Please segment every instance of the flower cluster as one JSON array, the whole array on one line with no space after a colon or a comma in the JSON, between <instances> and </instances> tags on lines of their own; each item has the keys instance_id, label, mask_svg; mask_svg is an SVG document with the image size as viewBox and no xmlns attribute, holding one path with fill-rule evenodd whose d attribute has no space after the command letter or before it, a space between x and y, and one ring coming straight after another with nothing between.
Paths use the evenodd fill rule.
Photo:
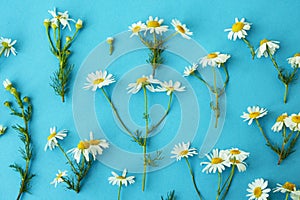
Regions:
<instances>
[{"instance_id":1,"label":"flower cluster","mask_svg":"<svg viewBox=\"0 0 300 200\"><path fill-rule=\"evenodd\" d=\"M17 53L17 52L14 47L14 45L15 45L17 41L15 40L12 41L12 39L8 38L1 37L0 40L0 58L3 54L5 57L9 57L10 53L12 53L15 57Z\"/></svg>"}]
</instances>

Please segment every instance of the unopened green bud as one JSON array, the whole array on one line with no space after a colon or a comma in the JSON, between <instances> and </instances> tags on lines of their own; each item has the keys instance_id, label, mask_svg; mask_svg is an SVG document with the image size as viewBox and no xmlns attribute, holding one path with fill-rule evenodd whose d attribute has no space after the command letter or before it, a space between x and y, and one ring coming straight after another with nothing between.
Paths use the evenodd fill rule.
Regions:
<instances>
[{"instance_id":1,"label":"unopened green bud","mask_svg":"<svg viewBox=\"0 0 300 200\"><path fill-rule=\"evenodd\" d=\"M11 107L11 103L9 101L5 101L4 104L4 106L9 107Z\"/></svg>"},{"instance_id":2,"label":"unopened green bud","mask_svg":"<svg viewBox=\"0 0 300 200\"><path fill-rule=\"evenodd\" d=\"M78 19L77 23L75 25L76 29L79 29L77 30L82 29L83 25L83 21L80 19Z\"/></svg>"},{"instance_id":3,"label":"unopened green bud","mask_svg":"<svg viewBox=\"0 0 300 200\"><path fill-rule=\"evenodd\" d=\"M72 40L73 39L69 36L66 37L66 42L68 42Z\"/></svg>"},{"instance_id":4,"label":"unopened green bud","mask_svg":"<svg viewBox=\"0 0 300 200\"><path fill-rule=\"evenodd\" d=\"M51 27L54 29L57 29L58 27L56 23L51 23Z\"/></svg>"},{"instance_id":5,"label":"unopened green bud","mask_svg":"<svg viewBox=\"0 0 300 200\"><path fill-rule=\"evenodd\" d=\"M43 22L45 27L48 28L50 28L48 27L52 24L51 23L49 19L45 19L44 22Z\"/></svg>"},{"instance_id":6,"label":"unopened green bud","mask_svg":"<svg viewBox=\"0 0 300 200\"><path fill-rule=\"evenodd\" d=\"M28 103L30 101L29 98L30 97L25 96L23 99L24 102Z\"/></svg>"}]
</instances>

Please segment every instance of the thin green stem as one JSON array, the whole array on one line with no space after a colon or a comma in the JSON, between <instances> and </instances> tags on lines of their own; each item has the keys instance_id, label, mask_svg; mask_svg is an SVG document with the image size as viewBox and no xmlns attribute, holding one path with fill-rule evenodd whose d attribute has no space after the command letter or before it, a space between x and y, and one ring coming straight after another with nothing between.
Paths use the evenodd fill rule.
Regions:
<instances>
[{"instance_id":1,"label":"thin green stem","mask_svg":"<svg viewBox=\"0 0 300 200\"><path fill-rule=\"evenodd\" d=\"M218 172L218 186L216 200L218 200L221 193L221 185L222 179L221 174L222 173Z\"/></svg>"},{"instance_id":2,"label":"thin green stem","mask_svg":"<svg viewBox=\"0 0 300 200\"><path fill-rule=\"evenodd\" d=\"M235 171L235 164L233 164L231 172L229 176L229 180L228 184L225 182L223 187L222 188L221 193L223 190L225 185L227 184L226 190L225 191L222 196L221 200L225 200L225 198L230 188L233 178Z\"/></svg>"},{"instance_id":3,"label":"thin green stem","mask_svg":"<svg viewBox=\"0 0 300 200\"><path fill-rule=\"evenodd\" d=\"M213 74L214 80L214 86L215 102L214 111L216 120L215 123L215 129L218 125L218 119L220 114L219 105L219 94L216 81L217 81L216 78L216 72L215 67L212 67Z\"/></svg>"},{"instance_id":4,"label":"thin green stem","mask_svg":"<svg viewBox=\"0 0 300 200\"><path fill-rule=\"evenodd\" d=\"M284 152L286 143L286 128L284 124L283 131L283 139L281 149L279 156L279 159L277 164L280 165L282 160L282 156Z\"/></svg>"},{"instance_id":5,"label":"thin green stem","mask_svg":"<svg viewBox=\"0 0 300 200\"><path fill-rule=\"evenodd\" d=\"M145 41L143 37L142 37L140 33L138 33L138 35L142 43L150 49L151 47L148 42Z\"/></svg>"},{"instance_id":6,"label":"thin green stem","mask_svg":"<svg viewBox=\"0 0 300 200\"><path fill-rule=\"evenodd\" d=\"M79 174L78 173L75 167L71 161L67 154L59 143L57 143L57 145L67 160L72 169L72 170L75 174Z\"/></svg>"},{"instance_id":7,"label":"thin green stem","mask_svg":"<svg viewBox=\"0 0 300 200\"><path fill-rule=\"evenodd\" d=\"M288 102L287 101L288 89L288 84L284 83L285 87L284 99L284 103Z\"/></svg>"},{"instance_id":8,"label":"thin green stem","mask_svg":"<svg viewBox=\"0 0 300 200\"><path fill-rule=\"evenodd\" d=\"M268 146L274 151L275 148L273 146L269 140L267 136L263 130L258 120L259 119L255 119L257 125L259 129L266 141L267 145Z\"/></svg>"},{"instance_id":9,"label":"thin green stem","mask_svg":"<svg viewBox=\"0 0 300 200\"><path fill-rule=\"evenodd\" d=\"M143 177L142 182L142 191L144 191L145 187L146 180L147 166L147 161L146 157L147 151L147 141L149 130L148 131L149 125L148 108L148 102L147 91L145 86L143 86L144 96L144 107L145 111L144 115L146 127L145 128L146 130L143 147L144 165Z\"/></svg>"},{"instance_id":10,"label":"thin green stem","mask_svg":"<svg viewBox=\"0 0 300 200\"><path fill-rule=\"evenodd\" d=\"M5 50L5 48L3 48L0 53L0 57L1 57Z\"/></svg>"},{"instance_id":11,"label":"thin green stem","mask_svg":"<svg viewBox=\"0 0 300 200\"><path fill-rule=\"evenodd\" d=\"M253 47L250 43L246 38L242 38L242 39L247 45L250 50L252 57L253 60L255 56L255 52Z\"/></svg>"},{"instance_id":12,"label":"thin green stem","mask_svg":"<svg viewBox=\"0 0 300 200\"><path fill-rule=\"evenodd\" d=\"M220 93L221 96L225 91L225 89L229 81L229 75L227 67L223 64L220 65L223 67L225 74L226 78L225 79L225 83L224 81L223 87Z\"/></svg>"},{"instance_id":13,"label":"thin green stem","mask_svg":"<svg viewBox=\"0 0 300 200\"><path fill-rule=\"evenodd\" d=\"M267 47L267 51L270 58L273 64L277 71L281 81L285 80L284 79L281 71L275 59L269 49Z\"/></svg>"},{"instance_id":14,"label":"thin green stem","mask_svg":"<svg viewBox=\"0 0 300 200\"><path fill-rule=\"evenodd\" d=\"M52 49L55 53L55 56L57 56L57 51L53 44L52 40L50 36L49 28L50 27L46 28L46 34L49 42Z\"/></svg>"},{"instance_id":15,"label":"thin green stem","mask_svg":"<svg viewBox=\"0 0 300 200\"><path fill-rule=\"evenodd\" d=\"M289 194L289 192L287 192L285 198L285 200L288 200Z\"/></svg>"},{"instance_id":16,"label":"thin green stem","mask_svg":"<svg viewBox=\"0 0 300 200\"><path fill-rule=\"evenodd\" d=\"M157 47L163 44L178 34L178 32L176 32L170 35L166 38L157 44L156 47Z\"/></svg>"},{"instance_id":17,"label":"thin green stem","mask_svg":"<svg viewBox=\"0 0 300 200\"><path fill-rule=\"evenodd\" d=\"M122 199L120 197L122 185L121 182L118 190L118 200Z\"/></svg>"},{"instance_id":18,"label":"thin green stem","mask_svg":"<svg viewBox=\"0 0 300 200\"><path fill-rule=\"evenodd\" d=\"M188 160L189 159L185 157L185 160L186 162L191 176L194 187L197 193L200 200L202 200L201 194L196 184L194 176L192 169Z\"/></svg>"},{"instance_id":19,"label":"thin green stem","mask_svg":"<svg viewBox=\"0 0 300 200\"><path fill-rule=\"evenodd\" d=\"M213 92L214 90L203 78L195 73L190 74L192 75L205 84L210 90L211 91Z\"/></svg>"}]
</instances>

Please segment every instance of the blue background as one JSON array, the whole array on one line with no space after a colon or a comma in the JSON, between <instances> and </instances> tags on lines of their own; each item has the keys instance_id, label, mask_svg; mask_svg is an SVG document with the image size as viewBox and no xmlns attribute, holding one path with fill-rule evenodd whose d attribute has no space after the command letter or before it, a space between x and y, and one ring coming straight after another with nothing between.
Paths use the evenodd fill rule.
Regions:
<instances>
[{"instance_id":1,"label":"blue background","mask_svg":"<svg viewBox=\"0 0 300 200\"><path fill-rule=\"evenodd\" d=\"M75 65L71 87L81 64L91 50L107 37L126 30L132 23L140 20L146 21L149 15L158 16L164 19L167 25L174 17L182 20L194 33L193 38L197 41L208 51L219 51L233 55L229 63L230 81L227 90L227 111L225 125L221 136L215 147L223 149L233 147L238 147L250 153L247 171L236 175L227 198L231 200L245 199L247 184L255 179L261 177L269 180L271 189L275 187L276 183L293 182L299 185L299 151L295 152L279 166L277 166L277 156L264 145L264 140L256 127L246 125L239 116L251 105L259 105L267 108L270 112L261 122L272 140L280 142L279 135L272 133L270 129L277 116L284 112L293 113L299 112L299 80L291 86L287 105L282 104L283 86L278 80L276 72L269 59L251 60L249 50L241 41L229 41L223 29L231 27L235 17L244 17L253 24L248 39L257 47L260 40L266 38L281 41L281 49L275 54L279 64L288 67L286 59L299 51L300 30L298 27L300 2L286 0L266 1L220 1L168 1L127 1L124 6L124 1L37 1L9 1L1 0L0 36L13 38L18 40L16 48L19 53L16 57L0 58L0 80L8 78L25 94L32 98L34 106L34 114L31 126L31 130L35 152L35 159L32 165L32 172L37 174L32 183L32 194L25 194L24 199L117 199L117 187L109 185L107 179L112 169L98 162L92 167L79 195L67 190L61 185L56 188L49 184L53 179L57 170L66 168L63 156L58 152L43 151L50 128L55 125L60 129L65 128L71 132L64 142L64 147L68 149L76 145L79 139L73 119L71 93L63 105L55 95L49 85L49 77L57 67L57 61L51 53L42 23L44 19L50 17L47 11L56 7L61 11L68 10L73 18L82 18L84 22L84 29L79 35L71 49L75 52L69 61ZM141 174L135 174L137 183L123 190L121 199L158 199L175 188L177 199L197 199L185 162L177 162L159 171L149 173L146 192L140 192ZM0 138L0 175L1 185L0 189L1 199L15 199L19 186L19 176L7 166L12 163L22 161L17 150L21 144L14 130L10 127L6 134ZM206 160L194 157L191 161L199 187L206 199L214 199L217 186L217 174L203 174L199 162ZM0 123L9 126L16 122L4 106L0 106ZM207 93L202 94L201 124L205 124L205 114L209 119L210 111L208 106L209 98ZM3 88L0 93L1 102L11 98ZM193 146L199 148L203 135L196 136ZM282 199L281 194L271 194L272 199ZM205 90L205 87L195 82L190 82L200 89ZM144 64L144 59L140 59L135 65ZM298 143L295 149L299 149Z\"/></svg>"}]
</instances>

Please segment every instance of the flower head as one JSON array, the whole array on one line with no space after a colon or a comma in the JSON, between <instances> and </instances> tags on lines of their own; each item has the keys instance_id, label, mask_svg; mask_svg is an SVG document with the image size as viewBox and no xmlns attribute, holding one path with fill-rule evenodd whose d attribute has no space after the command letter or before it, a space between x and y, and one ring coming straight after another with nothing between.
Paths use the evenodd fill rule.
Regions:
<instances>
[{"instance_id":1,"label":"flower head","mask_svg":"<svg viewBox=\"0 0 300 200\"><path fill-rule=\"evenodd\" d=\"M197 149L195 148L190 148L190 142L186 143L186 144L183 142L176 145L175 146L171 152L173 154L175 154L170 157L172 158L176 158L177 161L181 160L181 158L188 158L189 156L192 157L193 155L197 155Z\"/></svg>"},{"instance_id":2,"label":"flower head","mask_svg":"<svg viewBox=\"0 0 300 200\"><path fill-rule=\"evenodd\" d=\"M207 154L206 156L209 160L209 162L201 162L200 165L206 165L202 172L211 173L211 172L216 173L217 170L221 174L224 169L225 171L225 166L229 168L231 164L228 158L227 152L223 150L213 149L211 154Z\"/></svg>"},{"instance_id":3,"label":"flower head","mask_svg":"<svg viewBox=\"0 0 300 200\"><path fill-rule=\"evenodd\" d=\"M254 119L257 119L262 117L266 115L268 111L264 108L261 108L257 106L251 106L253 107L248 107L247 109L248 113L243 112L243 115L240 117L245 119L243 120L245 121L249 120L248 125L251 125Z\"/></svg>"},{"instance_id":4,"label":"flower head","mask_svg":"<svg viewBox=\"0 0 300 200\"><path fill-rule=\"evenodd\" d=\"M128 170L124 169L122 174L121 176L115 173L116 172L111 172L113 176L109 177L108 180L110 184L115 185L117 184L118 186L123 185L127 186L129 184L127 183L132 184L135 182L134 179L135 177L134 176L130 176L126 177L127 171Z\"/></svg>"},{"instance_id":5,"label":"flower head","mask_svg":"<svg viewBox=\"0 0 300 200\"><path fill-rule=\"evenodd\" d=\"M267 189L268 183L268 181L263 181L265 180L261 178L259 179L255 179L255 181L251 183L248 184L248 187L247 192L249 192L250 193L245 196L249 197L249 200L267 200L269 196L269 194L268 193L272 190L268 188Z\"/></svg>"},{"instance_id":6,"label":"flower head","mask_svg":"<svg viewBox=\"0 0 300 200\"><path fill-rule=\"evenodd\" d=\"M97 155L101 155L103 151L103 148L107 148L109 147L109 143L105 140L94 139L93 134L94 133L90 132L90 140L88 141L90 145L89 150L89 151L92 155L94 160L95 160Z\"/></svg>"},{"instance_id":7,"label":"flower head","mask_svg":"<svg viewBox=\"0 0 300 200\"><path fill-rule=\"evenodd\" d=\"M155 79L154 79L152 75L148 76L144 76L143 74L143 76L137 79L135 83L130 83L127 88L128 92L129 93L136 94L142 87L146 87L149 91L154 92L155 92L155 90L152 84L159 84L160 82L159 80Z\"/></svg>"},{"instance_id":8,"label":"flower head","mask_svg":"<svg viewBox=\"0 0 300 200\"><path fill-rule=\"evenodd\" d=\"M175 31L179 33L182 37L186 39L190 39L190 36L194 34L187 28L185 24L182 24L179 20L175 19L173 19L171 23L175 29Z\"/></svg>"},{"instance_id":9,"label":"flower head","mask_svg":"<svg viewBox=\"0 0 300 200\"><path fill-rule=\"evenodd\" d=\"M73 154L74 158L75 159L77 163L79 163L81 158L81 155L83 155L84 159L87 161L89 161L89 153L90 143L87 141L80 141L77 146L77 147L74 148L69 150L69 151L66 152L69 153Z\"/></svg>"},{"instance_id":10,"label":"flower head","mask_svg":"<svg viewBox=\"0 0 300 200\"><path fill-rule=\"evenodd\" d=\"M277 118L275 123L272 127L271 129L275 132L277 132L281 131L283 127L285 124L285 122L284 122L287 117L288 117L287 113L284 113L278 117Z\"/></svg>"},{"instance_id":11,"label":"flower head","mask_svg":"<svg viewBox=\"0 0 300 200\"><path fill-rule=\"evenodd\" d=\"M289 64L292 64L290 65L294 68L299 68L300 66L300 53L296 53L293 57L287 59Z\"/></svg>"},{"instance_id":12,"label":"flower head","mask_svg":"<svg viewBox=\"0 0 300 200\"><path fill-rule=\"evenodd\" d=\"M225 150L229 157L229 159L233 159L235 158L237 160L242 161L246 159L247 157L248 159L249 153L241 150L237 148L230 148L232 149Z\"/></svg>"},{"instance_id":13,"label":"flower head","mask_svg":"<svg viewBox=\"0 0 300 200\"><path fill-rule=\"evenodd\" d=\"M12 42L12 39L6 38L1 37L0 40L0 53L1 51L0 57L4 51L4 56L7 57L10 55L11 52L15 57L17 52L13 46L18 41L14 40Z\"/></svg>"},{"instance_id":14,"label":"flower head","mask_svg":"<svg viewBox=\"0 0 300 200\"><path fill-rule=\"evenodd\" d=\"M233 39L234 41L238 38L239 39L245 38L247 35L247 31L250 30L251 26L251 24L247 22L245 22L245 18L242 18L239 22L238 18L235 18L235 23L231 26L233 27L223 30L226 32L228 32L229 30L228 39L231 40Z\"/></svg>"},{"instance_id":15,"label":"flower head","mask_svg":"<svg viewBox=\"0 0 300 200\"><path fill-rule=\"evenodd\" d=\"M108 37L106 40L106 42L110 45L113 43L114 39L113 37Z\"/></svg>"},{"instance_id":16,"label":"flower head","mask_svg":"<svg viewBox=\"0 0 300 200\"><path fill-rule=\"evenodd\" d=\"M67 132L69 131L65 130L65 129L58 132L56 131L56 127L52 127L51 129L50 127L50 134L47 138L47 142L44 148L45 152L49 146L50 151L51 150L54 149L57 145L58 147L58 139L62 140L67 136Z\"/></svg>"},{"instance_id":17,"label":"flower head","mask_svg":"<svg viewBox=\"0 0 300 200\"><path fill-rule=\"evenodd\" d=\"M279 192L284 193L289 192L289 193L296 190L296 185L290 182L285 182L284 185L278 184L277 182L277 186L274 190L274 192Z\"/></svg>"},{"instance_id":18,"label":"flower head","mask_svg":"<svg viewBox=\"0 0 300 200\"><path fill-rule=\"evenodd\" d=\"M6 90L10 90L12 88L12 84L10 80L9 79L5 79L3 82L3 85Z\"/></svg>"},{"instance_id":19,"label":"flower head","mask_svg":"<svg viewBox=\"0 0 300 200\"><path fill-rule=\"evenodd\" d=\"M108 74L108 72L106 71L102 71L100 70L93 73L88 74L87 79L86 77L87 83L85 83L84 89L88 89L92 88L92 91L96 91L98 88L102 88L102 87L110 85L110 84L115 82L115 81L112 74Z\"/></svg>"},{"instance_id":20,"label":"flower head","mask_svg":"<svg viewBox=\"0 0 300 200\"><path fill-rule=\"evenodd\" d=\"M128 30L132 32L132 33L130 37L134 37L132 36L137 35L142 31L145 31L147 28L147 26L143 23L140 21L136 23L134 23L130 26L128 28L130 29Z\"/></svg>"},{"instance_id":21,"label":"flower head","mask_svg":"<svg viewBox=\"0 0 300 200\"><path fill-rule=\"evenodd\" d=\"M4 125L0 125L0 135L3 135L5 132L7 128L7 127L2 126Z\"/></svg>"},{"instance_id":22,"label":"flower head","mask_svg":"<svg viewBox=\"0 0 300 200\"><path fill-rule=\"evenodd\" d=\"M220 52L212 52L214 53L209 53L209 54L205 56L200 59L200 64L202 64L202 67L206 67L208 65L212 67L218 66L219 67L227 61L231 56L226 54L220 54Z\"/></svg>"},{"instance_id":23,"label":"flower head","mask_svg":"<svg viewBox=\"0 0 300 200\"><path fill-rule=\"evenodd\" d=\"M150 33L161 34L168 31L168 26L164 25L162 25L163 21L164 21L163 19L159 19L158 17L153 18L152 16L149 16L149 18L146 23L146 30L145 35L148 30L149 30Z\"/></svg>"},{"instance_id":24,"label":"flower head","mask_svg":"<svg viewBox=\"0 0 300 200\"><path fill-rule=\"evenodd\" d=\"M279 42L277 41L272 41L265 39L264 39L260 41L260 45L258 49L256 51L257 57L260 58L263 56L268 57L269 53L273 56L276 51L276 49L279 49L279 44L278 46Z\"/></svg>"},{"instance_id":25,"label":"flower head","mask_svg":"<svg viewBox=\"0 0 300 200\"><path fill-rule=\"evenodd\" d=\"M80 19L78 19L75 25L76 29L80 30L81 28L82 30L83 25L83 21Z\"/></svg>"},{"instance_id":26,"label":"flower head","mask_svg":"<svg viewBox=\"0 0 300 200\"><path fill-rule=\"evenodd\" d=\"M185 67L184 74L183 76L189 76L193 74L194 74L194 73L197 69L199 65L195 63L193 63L192 66L189 66Z\"/></svg>"},{"instance_id":27,"label":"flower head","mask_svg":"<svg viewBox=\"0 0 300 200\"><path fill-rule=\"evenodd\" d=\"M54 179L50 184L54 184L54 187L57 187L57 184L65 181L64 180L63 178L67 176L67 171L65 170L66 171L62 171L58 170L58 174L56 174L56 177Z\"/></svg>"},{"instance_id":28,"label":"flower head","mask_svg":"<svg viewBox=\"0 0 300 200\"><path fill-rule=\"evenodd\" d=\"M289 127L290 130L295 131L300 131L300 112L297 114L292 114L292 115L285 118L284 121L285 125L288 127Z\"/></svg>"},{"instance_id":29,"label":"flower head","mask_svg":"<svg viewBox=\"0 0 300 200\"><path fill-rule=\"evenodd\" d=\"M70 21L71 21L75 23L75 20L74 20L70 18L69 17L68 11L62 12L64 13L60 12L56 13L56 8L53 9L55 10L48 10L48 11L52 16L53 18L51 20L52 23L57 25L57 27L59 23L62 24L63 28L64 29L67 25L69 29L71 32L71 28L69 22Z\"/></svg>"},{"instance_id":30,"label":"flower head","mask_svg":"<svg viewBox=\"0 0 300 200\"><path fill-rule=\"evenodd\" d=\"M167 92L167 95L169 95L173 93L174 91L178 92L182 92L185 91L185 87L183 85L181 88L181 83L177 81L173 84L173 81L171 80L168 81L170 82L165 81L160 83L160 86L157 87L156 91L161 92Z\"/></svg>"}]
</instances>

